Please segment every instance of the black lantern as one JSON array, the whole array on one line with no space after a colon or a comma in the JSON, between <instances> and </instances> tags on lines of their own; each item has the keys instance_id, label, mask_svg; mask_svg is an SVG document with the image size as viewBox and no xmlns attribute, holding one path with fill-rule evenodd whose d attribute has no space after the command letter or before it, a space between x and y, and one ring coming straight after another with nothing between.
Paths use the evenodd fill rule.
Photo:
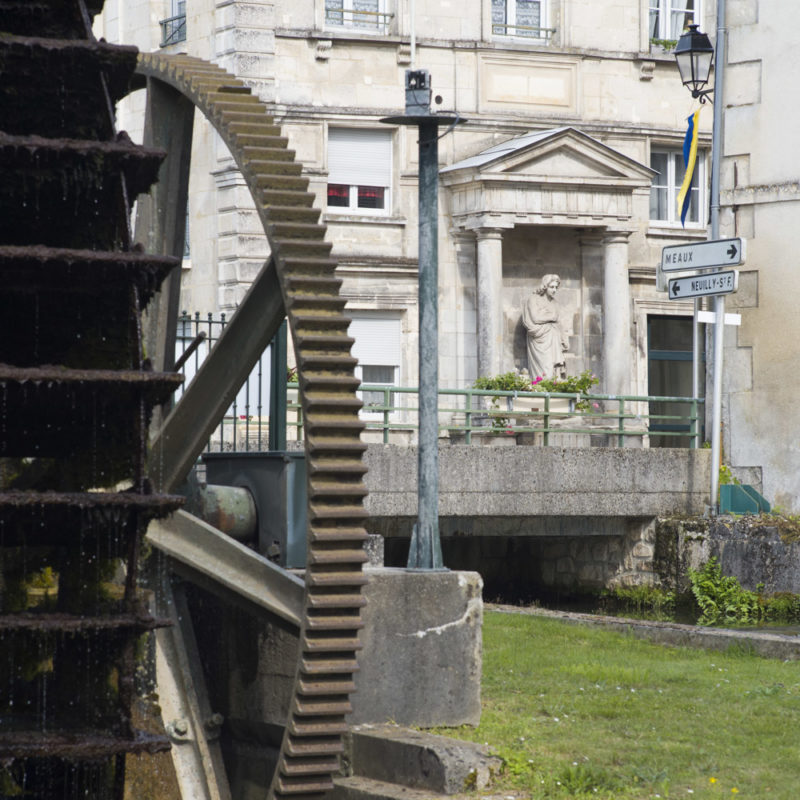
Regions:
<instances>
[{"instance_id":1,"label":"black lantern","mask_svg":"<svg viewBox=\"0 0 800 800\"><path fill-rule=\"evenodd\" d=\"M694 98L700 97L702 103L705 95L711 92L702 88L708 81L711 68L714 50L708 36L698 30L698 25L691 24L688 31L684 32L681 36L674 51L683 84L689 88Z\"/></svg>"}]
</instances>

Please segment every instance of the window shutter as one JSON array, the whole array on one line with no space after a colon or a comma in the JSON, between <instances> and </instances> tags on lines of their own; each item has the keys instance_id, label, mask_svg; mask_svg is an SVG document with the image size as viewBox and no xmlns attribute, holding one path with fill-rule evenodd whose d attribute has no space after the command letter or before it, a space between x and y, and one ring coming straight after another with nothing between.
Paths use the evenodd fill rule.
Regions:
<instances>
[{"instance_id":1,"label":"window shutter","mask_svg":"<svg viewBox=\"0 0 800 800\"><path fill-rule=\"evenodd\" d=\"M400 349L401 333L400 318L372 317L353 318L347 334L356 340L351 351L361 364L373 365L400 366Z\"/></svg>"},{"instance_id":2,"label":"window shutter","mask_svg":"<svg viewBox=\"0 0 800 800\"><path fill-rule=\"evenodd\" d=\"M391 183L391 131L362 129L330 128L328 134L328 166L329 172L328 183L335 184L360 185L389 187Z\"/></svg>"}]
</instances>

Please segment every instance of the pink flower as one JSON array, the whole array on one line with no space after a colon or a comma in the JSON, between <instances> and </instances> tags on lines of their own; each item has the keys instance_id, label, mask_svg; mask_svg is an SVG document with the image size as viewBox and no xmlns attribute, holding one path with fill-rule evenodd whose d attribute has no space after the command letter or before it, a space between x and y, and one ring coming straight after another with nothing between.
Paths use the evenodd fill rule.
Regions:
<instances>
[{"instance_id":1,"label":"pink flower","mask_svg":"<svg viewBox=\"0 0 800 800\"><path fill-rule=\"evenodd\" d=\"M534 386L539 383L543 380L543 376L538 376L533 380L531 381L531 385Z\"/></svg>"}]
</instances>

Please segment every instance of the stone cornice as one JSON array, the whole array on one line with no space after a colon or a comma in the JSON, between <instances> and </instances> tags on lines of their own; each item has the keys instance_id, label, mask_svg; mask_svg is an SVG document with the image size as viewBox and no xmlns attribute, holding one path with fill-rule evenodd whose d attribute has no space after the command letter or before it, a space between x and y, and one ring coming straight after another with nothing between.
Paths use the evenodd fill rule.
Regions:
<instances>
[{"instance_id":1,"label":"stone cornice","mask_svg":"<svg viewBox=\"0 0 800 800\"><path fill-rule=\"evenodd\" d=\"M722 206L735 206L800 201L800 181L791 181L781 183L745 186L739 186L734 189L721 192Z\"/></svg>"}]
</instances>

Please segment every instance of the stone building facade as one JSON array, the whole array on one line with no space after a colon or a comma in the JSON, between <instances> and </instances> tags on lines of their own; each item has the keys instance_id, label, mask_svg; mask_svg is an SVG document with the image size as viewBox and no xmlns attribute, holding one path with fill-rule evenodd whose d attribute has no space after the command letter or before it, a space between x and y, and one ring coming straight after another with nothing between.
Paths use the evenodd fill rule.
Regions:
<instances>
[{"instance_id":1,"label":"stone building facade","mask_svg":"<svg viewBox=\"0 0 800 800\"><path fill-rule=\"evenodd\" d=\"M467 386L477 376L526 366L520 319L523 301L545 273L559 273L562 284L558 299L569 320L568 373L592 368L615 393L648 393L647 322L653 316L686 316L688 308L670 302L655 287L655 268L663 245L705 236L701 180L695 220L682 230L667 199L674 193L676 157L692 102L679 83L673 57L652 41L693 17L713 21L713 3L691 12L699 0L621 0L599 4L582 0L469 0L465 3L400 0L316 0L306 3L223 0L129 0L107 4L96 34L151 50L188 53L213 60L246 80L274 109L316 192L340 263L343 288L367 357L393 370L392 382L413 386L416 373L417 196L415 130L381 125L379 119L404 109L404 71L412 65L429 70L439 109L457 113L466 120L440 141L440 303L442 382L449 386ZM231 311L268 253L244 185L215 134L200 120L195 128L190 206L191 254L184 272L184 307L192 310ZM120 114L120 124L136 135L144 100L134 96ZM662 197L651 202L652 164L669 166L657 183ZM184 19L185 38L170 37L176 17ZM385 354L365 345L374 338L388 340ZM369 186L381 188L381 199L366 197ZM353 187L346 198L332 194L344 186Z\"/></svg>"},{"instance_id":2,"label":"stone building facade","mask_svg":"<svg viewBox=\"0 0 800 800\"><path fill-rule=\"evenodd\" d=\"M742 267L739 291L728 299L727 310L741 314L741 327L725 327L723 399L723 443L726 460L746 483L763 483L764 496L787 511L800 511L800 438L797 425L798 365L800 361L800 316L796 310L800 288L794 239L795 225L800 217L800 155L794 145L800 133L800 110L789 100L800 77L800 66L793 54L792 29L800 20L800 8L791 3L772 3L767 0L728 0L721 184L721 235L747 238L747 263Z\"/></svg>"},{"instance_id":3,"label":"stone building facade","mask_svg":"<svg viewBox=\"0 0 800 800\"><path fill-rule=\"evenodd\" d=\"M97 35L150 50L190 53L215 61L245 80L274 111L308 176L334 245L365 381L415 386L417 371L417 129L383 125L379 119L403 112L406 69L429 69L438 110L459 115L463 121L440 139L439 255L440 377L443 387L468 387L477 376L526 367L525 337L520 318L524 302L546 273L561 276L558 301L568 334L567 373L594 370L607 393L689 395L690 303L669 301L656 280L662 246L706 239L711 107L701 114L701 156L692 209L685 227L676 220L675 196L682 172L679 150L694 103L682 86L669 47L690 17L715 38L716 0L368 0L186 0L129 0L109 3L96 24ZM793 415L792 370L800 337L793 336L795 271L785 251L797 198L797 160L788 144L800 120L787 98L795 67L787 34L800 9L756 0L729 0L722 180L722 234L748 237L748 259L729 307L742 313L742 327L726 331L724 459L786 509L796 507L800 478L791 465L799 445L786 432ZM196 121L189 209L191 252L184 269L183 308L232 312L268 253L246 190L219 138L203 120ZM120 125L137 137L144 101L134 94L120 111ZM182 20L185 35L170 38L170 19ZM769 264L770 280L759 270Z\"/></svg>"}]
</instances>

